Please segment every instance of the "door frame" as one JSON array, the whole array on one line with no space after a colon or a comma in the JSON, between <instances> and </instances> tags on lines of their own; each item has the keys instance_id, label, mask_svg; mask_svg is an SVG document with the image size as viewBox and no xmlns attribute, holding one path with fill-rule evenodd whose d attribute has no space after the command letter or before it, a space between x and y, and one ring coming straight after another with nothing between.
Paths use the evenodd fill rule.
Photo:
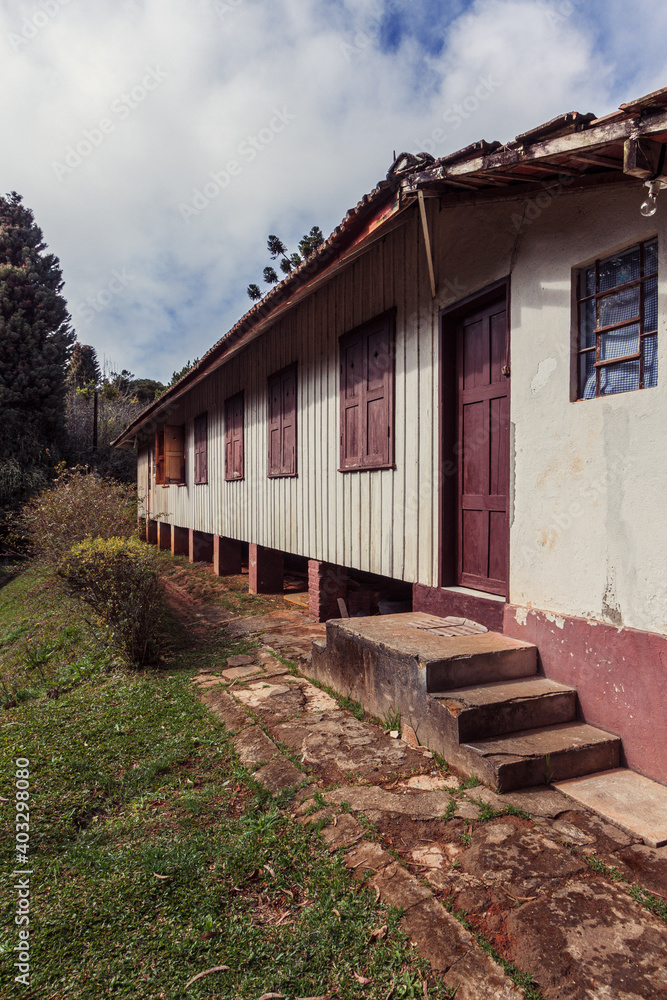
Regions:
<instances>
[{"instance_id":1,"label":"door frame","mask_svg":"<svg viewBox=\"0 0 667 1000\"><path fill-rule=\"evenodd\" d=\"M504 298L506 310L507 357L511 368L511 325L510 274L439 310L440 333L439 337L438 396L439 400L438 467L438 588L458 586L458 517L459 474L458 450L458 376L457 353L457 325L462 316ZM509 535L508 531L507 552L509 575ZM511 397L510 393L510 422L511 418Z\"/></svg>"}]
</instances>

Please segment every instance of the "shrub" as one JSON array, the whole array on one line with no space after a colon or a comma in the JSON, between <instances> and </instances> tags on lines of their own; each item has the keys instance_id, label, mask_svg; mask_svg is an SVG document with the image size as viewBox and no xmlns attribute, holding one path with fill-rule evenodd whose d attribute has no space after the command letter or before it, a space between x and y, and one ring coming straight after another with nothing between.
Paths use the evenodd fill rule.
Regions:
<instances>
[{"instance_id":1,"label":"shrub","mask_svg":"<svg viewBox=\"0 0 667 1000\"><path fill-rule=\"evenodd\" d=\"M135 486L102 477L79 467L72 469L61 468L52 485L26 504L23 508L18 527L20 532L29 538L34 552L55 567L75 544L87 538L127 538L136 533L137 515L137 499Z\"/></svg>"},{"instance_id":2,"label":"shrub","mask_svg":"<svg viewBox=\"0 0 667 1000\"><path fill-rule=\"evenodd\" d=\"M140 665L155 663L160 653L160 624L163 606L161 585L158 575L155 553L136 538L127 538L88 539L74 546L58 565L58 572L73 592L90 606L109 628L113 642L130 662Z\"/></svg>"}]
</instances>

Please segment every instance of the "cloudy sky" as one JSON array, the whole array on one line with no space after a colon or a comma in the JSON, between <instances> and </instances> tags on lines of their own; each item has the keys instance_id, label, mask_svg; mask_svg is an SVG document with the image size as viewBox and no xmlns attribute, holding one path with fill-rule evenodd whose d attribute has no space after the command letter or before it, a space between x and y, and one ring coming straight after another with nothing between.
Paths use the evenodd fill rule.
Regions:
<instances>
[{"instance_id":1,"label":"cloudy sky","mask_svg":"<svg viewBox=\"0 0 667 1000\"><path fill-rule=\"evenodd\" d=\"M607 113L624 101L667 85L667 7L656 0L636 0L631 8L619 0L127 0L0 0L0 190L21 192L62 265L68 302L80 342L93 344L101 357L140 376L162 379L208 349L249 307L246 284L261 279L267 235L276 232L294 250L301 235L317 223L327 235L356 201L384 177L396 152L426 150L440 156L480 138L505 140L564 111Z\"/></svg>"}]
</instances>

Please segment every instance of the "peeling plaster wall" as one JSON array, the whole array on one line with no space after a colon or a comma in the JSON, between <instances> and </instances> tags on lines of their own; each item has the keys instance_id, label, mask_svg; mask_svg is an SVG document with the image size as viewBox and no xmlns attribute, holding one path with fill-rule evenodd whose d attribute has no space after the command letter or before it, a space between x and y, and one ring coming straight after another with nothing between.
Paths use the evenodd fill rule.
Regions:
<instances>
[{"instance_id":1,"label":"peeling plaster wall","mask_svg":"<svg viewBox=\"0 0 667 1000\"><path fill-rule=\"evenodd\" d=\"M522 229L512 276L512 388L511 411L515 451L513 513L510 548L510 603L662 633L667 633L667 443L667 356L664 222L667 204L659 204L658 214L649 220L640 216L641 187L562 195ZM659 225L659 386L587 401L572 401L572 346L576 333L573 305L572 268L654 234Z\"/></svg>"}]
</instances>

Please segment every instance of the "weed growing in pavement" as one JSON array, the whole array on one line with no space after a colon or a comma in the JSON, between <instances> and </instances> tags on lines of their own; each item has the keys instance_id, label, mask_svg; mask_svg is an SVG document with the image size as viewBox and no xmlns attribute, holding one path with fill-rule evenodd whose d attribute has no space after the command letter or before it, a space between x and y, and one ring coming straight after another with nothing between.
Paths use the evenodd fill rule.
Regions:
<instances>
[{"instance_id":1,"label":"weed growing in pavement","mask_svg":"<svg viewBox=\"0 0 667 1000\"><path fill-rule=\"evenodd\" d=\"M442 755L435 751L431 751L433 757L433 761L436 766L442 770L449 771L450 767L448 762Z\"/></svg>"},{"instance_id":2,"label":"weed growing in pavement","mask_svg":"<svg viewBox=\"0 0 667 1000\"><path fill-rule=\"evenodd\" d=\"M614 881L621 882L628 886L627 890L633 899L662 920L667 922L667 901L658 897L637 883L630 884L628 879L614 867L593 856L587 856L586 860L589 867L594 871L604 875Z\"/></svg>"},{"instance_id":3,"label":"weed growing in pavement","mask_svg":"<svg viewBox=\"0 0 667 1000\"><path fill-rule=\"evenodd\" d=\"M349 695L345 696L337 695L334 691L333 696L338 701L342 708L350 712L359 721L363 720L365 716L365 711L362 704L358 701L353 700Z\"/></svg>"},{"instance_id":4,"label":"weed growing in pavement","mask_svg":"<svg viewBox=\"0 0 667 1000\"><path fill-rule=\"evenodd\" d=\"M503 958L490 943L486 937L475 929L469 921L467 911L456 908L452 902L445 898L441 900L446 909L469 931L473 934L480 945L508 975L517 987L523 991L525 1000L545 1000L538 984L536 984L533 976L520 970L511 962Z\"/></svg>"},{"instance_id":5,"label":"weed growing in pavement","mask_svg":"<svg viewBox=\"0 0 667 1000\"><path fill-rule=\"evenodd\" d=\"M459 791L477 787L481 784L481 780L474 775L470 775L470 776L464 779L460 780L459 787Z\"/></svg>"},{"instance_id":6,"label":"weed growing in pavement","mask_svg":"<svg viewBox=\"0 0 667 1000\"><path fill-rule=\"evenodd\" d=\"M462 844L467 847L472 843L472 834L467 832L468 831L464 831L459 834L459 838Z\"/></svg>"},{"instance_id":7,"label":"weed growing in pavement","mask_svg":"<svg viewBox=\"0 0 667 1000\"><path fill-rule=\"evenodd\" d=\"M364 813L358 813L356 818L359 823L364 829L366 838L375 841L380 841L380 836L379 831L375 823L369 819Z\"/></svg>"},{"instance_id":8,"label":"weed growing in pavement","mask_svg":"<svg viewBox=\"0 0 667 1000\"><path fill-rule=\"evenodd\" d=\"M478 821L483 822L487 822L492 819L509 815L517 816L527 820L531 819L530 814L511 804L500 809L495 809L489 804L477 799L471 797L470 801L477 805L480 811Z\"/></svg>"},{"instance_id":9,"label":"weed growing in pavement","mask_svg":"<svg viewBox=\"0 0 667 1000\"><path fill-rule=\"evenodd\" d=\"M384 715L382 721L383 729L391 731L401 731L401 712L392 706Z\"/></svg>"},{"instance_id":10,"label":"weed growing in pavement","mask_svg":"<svg viewBox=\"0 0 667 1000\"><path fill-rule=\"evenodd\" d=\"M455 818L457 802L455 798L451 797L446 810L442 818L443 822L447 822Z\"/></svg>"}]
</instances>

